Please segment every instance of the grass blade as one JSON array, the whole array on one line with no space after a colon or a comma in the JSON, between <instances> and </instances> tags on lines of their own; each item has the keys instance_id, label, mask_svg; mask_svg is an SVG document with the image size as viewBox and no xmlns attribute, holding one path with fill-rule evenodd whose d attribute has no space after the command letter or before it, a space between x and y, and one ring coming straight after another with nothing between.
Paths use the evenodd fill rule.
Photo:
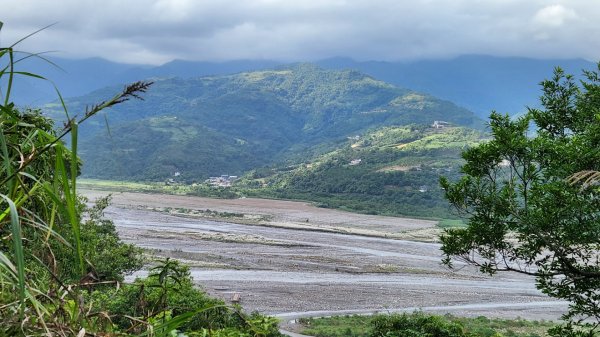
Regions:
<instances>
[{"instance_id":1,"label":"grass blade","mask_svg":"<svg viewBox=\"0 0 600 337\"><path fill-rule=\"evenodd\" d=\"M23 317L25 296L25 270L24 253L22 241L22 233L17 208L13 201L8 197L0 193L0 197L8 203L11 217L11 234L13 238L13 242L18 282L20 305L21 303L19 311L21 319Z\"/></svg>"},{"instance_id":2,"label":"grass blade","mask_svg":"<svg viewBox=\"0 0 600 337\"><path fill-rule=\"evenodd\" d=\"M14 76L14 55L11 47L8 50L9 61L8 68L9 68L7 86L5 99L4 103L4 107L8 105L10 101L10 95L12 87Z\"/></svg>"},{"instance_id":3,"label":"grass blade","mask_svg":"<svg viewBox=\"0 0 600 337\"><path fill-rule=\"evenodd\" d=\"M224 305L212 305L207 307L206 307L192 311L186 312L175 317L163 323L153 327L156 336L171 336L171 331L176 329L183 324L191 319L196 315L206 311L215 309L220 308L228 308ZM150 329L143 333L138 336L147 336L151 334L151 330Z\"/></svg>"},{"instance_id":4,"label":"grass blade","mask_svg":"<svg viewBox=\"0 0 600 337\"><path fill-rule=\"evenodd\" d=\"M21 42L34 35L48 28L57 24L56 22L51 24L37 30L29 34L18 40L10 46L11 49Z\"/></svg>"},{"instance_id":5,"label":"grass blade","mask_svg":"<svg viewBox=\"0 0 600 337\"><path fill-rule=\"evenodd\" d=\"M62 95L61 94L59 90L53 82L53 84L54 88L58 97L64 112L66 116L66 120L69 121L70 119L67 108Z\"/></svg>"},{"instance_id":6,"label":"grass blade","mask_svg":"<svg viewBox=\"0 0 600 337\"><path fill-rule=\"evenodd\" d=\"M78 172L78 159L77 155L78 137L78 125L74 120L72 124L71 135L71 148L70 169L71 187L72 189L71 194L73 198L76 198L76 180Z\"/></svg>"},{"instance_id":7,"label":"grass blade","mask_svg":"<svg viewBox=\"0 0 600 337\"><path fill-rule=\"evenodd\" d=\"M13 174L12 165L10 161L6 139L3 130L0 130L0 150L2 151L3 163L3 173L4 173L9 177ZM11 179L7 181L8 185L8 191L12 191L14 183L14 179Z\"/></svg>"},{"instance_id":8,"label":"grass blade","mask_svg":"<svg viewBox=\"0 0 600 337\"><path fill-rule=\"evenodd\" d=\"M46 78L44 77L33 73L20 71L14 71L13 74L27 76L27 77L31 77L39 79L46 80Z\"/></svg>"},{"instance_id":9,"label":"grass blade","mask_svg":"<svg viewBox=\"0 0 600 337\"><path fill-rule=\"evenodd\" d=\"M0 266L4 267L15 281L18 281L18 278L17 271L14 265L10 260L4 253L0 252Z\"/></svg>"},{"instance_id":10,"label":"grass blade","mask_svg":"<svg viewBox=\"0 0 600 337\"><path fill-rule=\"evenodd\" d=\"M83 275L85 270L83 254L81 245L80 226L77 216L76 201L76 195L72 194L69 184L69 179L63 158L64 150L62 144L57 144L56 149L56 165L55 178L60 180L58 183L62 185L62 193L63 191L66 205L65 209L70 223L74 239L73 245L76 249L77 263L79 264L80 274Z\"/></svg>"}]
</instances>

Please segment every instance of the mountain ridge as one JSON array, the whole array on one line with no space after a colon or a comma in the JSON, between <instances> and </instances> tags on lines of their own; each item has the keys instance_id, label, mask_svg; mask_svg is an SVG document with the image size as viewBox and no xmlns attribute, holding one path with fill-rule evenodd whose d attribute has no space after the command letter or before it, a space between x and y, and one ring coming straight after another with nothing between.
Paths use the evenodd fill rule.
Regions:
<instances>
[{"instance_id":1,"label":"mountain ridge","mask_svg":"<svg viewBox=\"0 0 600 337\"><path fill-rule=\"evenodd\" d=\"M328 69L355 69L381 80L395 85L430 94L440 98L452 101L475 112L482 118L486 118L492 110L513 114L523 112L526 106L536 106L540 81L551 76L554 66L561 66L568 73L580 75L582 69L592 69L596 67L595 63L580 59L535 59L520 57L498 57L483 55L463 55L456 58L405 62L371 61L357 61L347 58L333 58L312 62ZM157 66L147 66L115 63L101 59L72 60L50 57L50 60L62 67L64 72L43 61L30 58L18 64L20 70L26 70L52 79L65 97L80 96L109 85L118 85L147 78L168 77L180 77L184 78L214 75L221 75L274 68L287 63L267 60L243 60L219 62L204 62L176 60ZM21 89L14 92L24 94L14 97L17 104L37 105L56 99L55 88L50 84L20 77L16 79L15 87Z\"/></svg>"},{"instance_id":2,"label":"mountain ridge","mask_svg":"<svg viewBox=\"0 0 600 337\"><path fill-rule=\"evenodd\" d=\"M452 103L406 89L399 88L354 70L335 71L323 69L311 64L298 64L271 70L185 79L175 78L157 80L142 101L128 102L114 108L106 117L112 126L109 135L102 117L81 126L81 156L85 162L83 174L90 177L147 180L163 180L180 171L180 178L187 181L200 180L212 175L227 174L240 174L260 164L267 165L294 157L315 146L326 146L346 137L382 126L418 123L431 124L435 120L443 120L462 126L481 127L484 123L471 112ZM76 111L109 97L116 87L102 89L85 96L65 101L71 111ZM60 109L55 104L45 106L57 120L61 117Z\"/></svg>"}]
</instances>

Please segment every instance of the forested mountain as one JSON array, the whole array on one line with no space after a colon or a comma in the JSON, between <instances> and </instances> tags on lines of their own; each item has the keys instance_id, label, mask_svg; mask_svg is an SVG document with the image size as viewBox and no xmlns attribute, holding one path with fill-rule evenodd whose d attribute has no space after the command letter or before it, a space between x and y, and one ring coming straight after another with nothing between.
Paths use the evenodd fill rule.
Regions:
<instances>
[{"instance_id":1,"label":"forested mountain","mask_svg":"<svg viewBox=\"0 0 600 337\"><path fill-rule=\"evenodd\" d=\"M597 68L594 63L581 59L534 59L518 57L499 57L480 55L467 55L445 60L422 60L411 62L385 62L371 61L359 62L344 58L335 58L318 62L319 65L329 69L355 69L386 82L402 87L406 87L452 101L473 111L482 118L487 118L492 110L513 115L525 112L526 106L537 107L540 89L539 82L553 72L554 68L560 66L568 73L579 77L582 69L591 70Z\"/></svg>"},{"instance_id":2,"label":"forested mountain","mask_svg":"<svg viewBox=\"0 0 600 337\"><path fill-rule=\"evenodd\" d=\"M300 64L266 71L241 73L233 75L184 79L174 78L157 80L141 102L126 102L107 114L109 129L102 118L90 121L81 128L80 154L85 163L83 176L116 179L160 180L172 177L188 182L203 180L209 176L225 174L238 175L257 167L273 164L285 159L304 157L308 149L317 146L325 150L334 143L379 127L405 125L415 123L428 125L439 119L460 126L482 127L483 123L469 111L452 103L385 83L359 72L350 70L340 71L325 70L311 64ZM103 100L117 89L109 87L75 99L68 99L66 103L72 113L85 110L86 106ZM60 110L57 103L46 105L56 119L60 119Z\"/></svg>"},{"instance_id":3,"label":"forested mountain","mask_svg":"<svg viewBox=\"0 0 600 337\"><path fill-rule=\"evenodd\" d=\"M483 132L465 127L445 126L436 127L413 124L405 126L386 126L368 132L362 136L350 137L329 152L311 157L302 162L292 166L278 166L253 170L237 184L260 196L273 196L283 198L313 200L325 207L341 208L369 213L396 215L400 214L435 217L450 217L451 212L438 184L439 177L443 175L447 177L458 177L460 166L464 163L461 157L462 150L486 140L487 135Z\"/></svg>"}]
</instances>

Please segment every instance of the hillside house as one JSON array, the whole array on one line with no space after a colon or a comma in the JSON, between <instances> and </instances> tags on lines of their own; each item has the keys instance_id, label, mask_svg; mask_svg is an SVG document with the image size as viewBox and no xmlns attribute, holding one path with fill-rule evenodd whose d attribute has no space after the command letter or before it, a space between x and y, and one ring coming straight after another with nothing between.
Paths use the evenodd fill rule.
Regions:
<instances>
[{"instance_id":1,"label":"hillside house","mask_svg":"<svg viewBox=\"0 0 600 337\"><path fill-rule=\"evenodd\" d=\"M436 121L438 120L434 121L431 127L435 129L440 129L448 127L451 125L449 122L441 121Z\"/></svg>"}]
</instances>

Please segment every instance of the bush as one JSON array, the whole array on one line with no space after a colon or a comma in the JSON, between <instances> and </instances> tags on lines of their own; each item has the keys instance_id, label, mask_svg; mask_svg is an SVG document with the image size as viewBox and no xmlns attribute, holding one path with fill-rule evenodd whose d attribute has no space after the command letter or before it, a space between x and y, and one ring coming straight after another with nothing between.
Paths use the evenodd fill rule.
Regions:
<instances>
[{"instance_id":1,"label":"bush","mask_svg":"<svg viewBox=\"0 0 600 337\"><path fill-rule=\"evenodd\" d=\"M379 337L383 336L388 337L467 337L464 327L461 324L448 321L438 316L431 316L420 313L416 313L411 315L405 314L380 315L373 318L372 322L373 330L370 337Z\"/></svg>"},{"instance_id":2,"label":"bush","mask_svg":"<svg viewBox=\"0 0 600 337\"><path fill-rule=\"evenodd\" d=\"M186 333L190 336L202 336L205 332L212 336L229 336L234 332L238 332L237 336L279 337L276 319L255 313L247 315L238 310L227 307L223 301L209 297L202 291L194 287L188 268L175 260L166 259L160 262L151 272L147 278L137 278L134 283L125 285L119 289L113 289L109 291L96 291L91 296L91 300L98 305L108 310L113 316L112 321L116 324L118 329L139 333L146 331L148 325L139 322L149 322L155 327L167 324L176 317L190 315L183 324L178 325L177 329Z\"/></svg>"}]
</instances>

